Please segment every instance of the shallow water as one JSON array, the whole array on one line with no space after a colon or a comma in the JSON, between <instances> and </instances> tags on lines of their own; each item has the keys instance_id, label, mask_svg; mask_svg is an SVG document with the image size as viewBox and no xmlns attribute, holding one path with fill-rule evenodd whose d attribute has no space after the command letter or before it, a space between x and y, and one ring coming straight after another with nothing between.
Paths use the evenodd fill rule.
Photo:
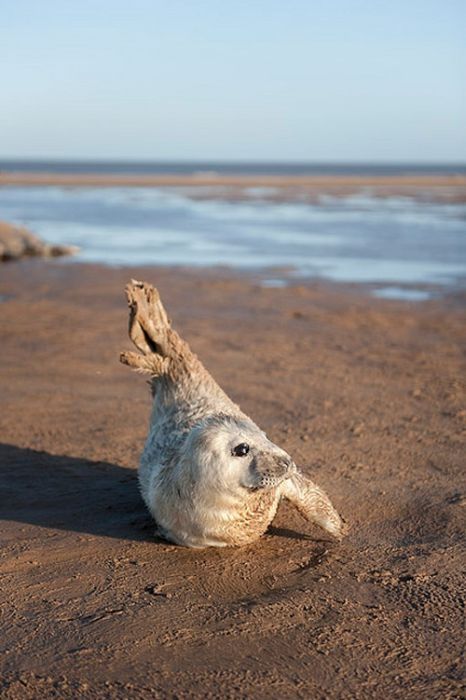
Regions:
<instances>
[{"instance_id":1,"label":"shallow water","mask_svg":"<svg viewBox=\"0 0 466 700\"><path fill-rule=\"evenodd\" d=\"M192 199L178 190L124 187L101 188L25 187L0 187L0 218L27 226L49 242L75 244L82 250L73 260L117 265L138 264L205 266L225 265L244 270L272 268L288 269L286 273L273 272L271 285L278 285L288 278L315 277L344 282L384 283L393 291L377 293L386 298L407 298L405 289L416 285L463 285L466 278L466 205L457 203L433 203L402 197L377 198L363 193L346 197L322 196L317 203L299 202L282 203L263 200L264 192L259 188L250 188L248 200L231 202L218 199Z\"/></svg>"},{"instance_id":2,"label":"shallow water","mask_svg":"<svg viewBox=\"0 0 466 700\"><path fill-rule=\"evenodd\" d=\"M387 286L389 287L384 287L373 290L372 294L378 298L387 299L400 299L408 301L426 301L434 296L432 292L428 290L408 288L395 286Z\"/></svg>"}]
</instances>

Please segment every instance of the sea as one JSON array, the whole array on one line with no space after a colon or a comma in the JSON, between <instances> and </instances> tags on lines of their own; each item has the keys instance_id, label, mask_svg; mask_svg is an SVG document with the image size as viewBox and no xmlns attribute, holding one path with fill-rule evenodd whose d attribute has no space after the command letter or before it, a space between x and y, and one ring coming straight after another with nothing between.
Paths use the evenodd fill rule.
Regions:
<instances>
[{"instance_id":1,"label":"sea","mask_svg":"<svg viewBox=\"0 0 466 700\"><path fill-rule=\"evenodd\" d=\"M321 176L344 175L375 176L394 175L466 175L466 163L378 163L374 162L360 163L277 162L269 161L256 162L232 161L227 162L209 161L133 161L53 160L12 160L0 159L0 171L17 172L33 172L78 174L155 175L185 175L202 174L237 175L312 175Z\"/></svg>"},{"instance_id":2,"label":"sea","mask_svg":"<svg viewBox=\"0 0 466 700\"><path fill-rule=\"evenodd\" d=\"M295 199L286 202L274 199L273 188L248 187L240 199L223 196L221 187L200 188L134 187L56 187L7 185L0 187L0 219L24 225L49 242L75 244L81 251L67 262L91 262L114 266L143 265L223 267L259 275L262 285L279 287L310 279L363 284L378 297L421 301L453 289L466 289L466 203L454 201L434 201L404 196L375 197L368 187L348 196L321 195L313 201ZM466 174L466 165L430 165L235 163L155 163L0 161L0 171L66 173L191 175L195 174L298 175L355 175Z\"/></svg>"}]
</instances>

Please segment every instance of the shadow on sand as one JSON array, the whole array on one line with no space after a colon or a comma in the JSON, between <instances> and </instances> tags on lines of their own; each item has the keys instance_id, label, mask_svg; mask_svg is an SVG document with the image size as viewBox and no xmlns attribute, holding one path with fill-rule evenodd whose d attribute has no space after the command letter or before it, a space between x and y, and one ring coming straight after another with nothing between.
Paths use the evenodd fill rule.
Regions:
<instances>
[{"instance_id":1,"label":"shadow on sand","mask_svg":"<svg viewBox=\"0 0 466 700\"><path fill-rule=\"evenodd\" d=\"M6 444L0 444L0 519L51 528L136 541L154 540L155 524L147 512L138 490L136 470L125 468L111 463L90 461L82 458L52 455L46 452L25 449Z\"/></svg>"}]
</instances>

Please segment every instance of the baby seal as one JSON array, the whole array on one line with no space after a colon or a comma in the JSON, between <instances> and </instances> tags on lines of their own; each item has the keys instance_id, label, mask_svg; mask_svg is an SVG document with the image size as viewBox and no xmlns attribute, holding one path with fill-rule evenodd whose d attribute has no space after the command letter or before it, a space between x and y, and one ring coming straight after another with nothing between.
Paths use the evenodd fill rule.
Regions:
<instances>
[{"instance_id":1,"label":"baby seal","mask_svg":"<svg viewBox=\"0 0 466 700\"><path fill-rule=\"evenodd\" d=\"M125 288L130 310L129 335L139 352L122 352L119 359L125 364L150 375L154 399L149 431L139 466L139 482L142 496L158 527L159 534L167 540L190 547L245 545L261 537L274 517L281 498L289 499L306 519L315 523L338 540L342 535L342 521L325 493L299 471L289 455L269 440L263 431L233 403L217 384L188 346L172 328L156 288L134 280Z\"/></svg>"}]
</instances>

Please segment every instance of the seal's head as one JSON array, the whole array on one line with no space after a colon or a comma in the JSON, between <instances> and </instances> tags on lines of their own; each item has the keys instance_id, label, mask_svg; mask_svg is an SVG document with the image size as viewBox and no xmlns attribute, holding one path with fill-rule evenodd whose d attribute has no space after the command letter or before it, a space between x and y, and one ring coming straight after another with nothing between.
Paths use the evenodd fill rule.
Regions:
<instances>
[{"instance_id":1,"label":"seal's head","mask_svg":"<svg viewBox=\"0 0 466 700\"><path fill-rule=\"evenodd\" d=\"M275 488L296 472L296 466L288 454L269 440L265 434L252 421L223 414L208 417L196 426L188 436L187 443L193 481L198 484L208 484L225 492L236 495L250 491Z\"/></svg>"}]
</instances>

